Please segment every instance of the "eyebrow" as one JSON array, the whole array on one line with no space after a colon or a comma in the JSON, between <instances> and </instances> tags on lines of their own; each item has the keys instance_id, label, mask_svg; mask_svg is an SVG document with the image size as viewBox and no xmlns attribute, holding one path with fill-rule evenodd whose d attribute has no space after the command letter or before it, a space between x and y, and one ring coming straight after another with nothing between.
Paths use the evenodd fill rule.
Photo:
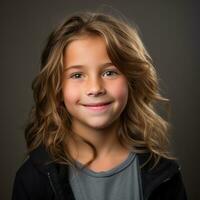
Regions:
<instances>
[{"instance_id":1,"label":"eyebrow","mask_svg":"<svg viewBox=\"0 0 200 200\"><path fill-rule=\"evenodd\" d=\"M64 69L64 71L67 71L71 69L78 69L86 67L83 65L73 65L71 66L70 66ZM110 62L102 64L100 64L99 67L103 68L111 66L115 65L114 64Z\"/></svg>"}]
</instances>

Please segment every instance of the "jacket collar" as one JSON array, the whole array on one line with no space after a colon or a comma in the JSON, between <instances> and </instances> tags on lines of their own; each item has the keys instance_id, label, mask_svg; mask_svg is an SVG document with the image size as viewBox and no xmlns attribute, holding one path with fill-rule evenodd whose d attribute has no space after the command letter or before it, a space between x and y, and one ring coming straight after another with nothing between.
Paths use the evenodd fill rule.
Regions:
<instances>
[{"instance_id":1,"label":"jacket collar","mask_svg":"<svg viewBox=\"0 0 200 200\"><path fill-rule=\"evenodd\" d=\"M144 199L148 199L149 196L154 189L164 182L165 182L171 179L175 174L179 172L180 168L179 164L174 160L172 160L161 157L157 165L152 169L150 168L153 166L154 162L153 158L142 168L141 169L141 175L143 191L144 195ZM138 154L138 157L140 166L142 166L148 159L150 155L150 153L146 153L142 154Z\"/></svg>"},{"instance_id":2,"label":"jacket collar","mask_svg":"<svg viewBox=\"0 0 200 200\"><path fill-rule=\"evenodd\" d=\"M68 200L75 200L75 198L73 194L72 189L70 186L68 176L68 171L66 165L57 164L54 162L52 160L50 156L46 150L44 146L39 146L39 147L32 151L29 156L31 162L36 169L47 176L49 180L51 186L56 196L56 199L63 200L67 199L66 198L66 196Z\"/></svg>"},{"instance_id":3,"label":"jacket collar","mask_svg":"<svg viewBox=\"0 0 200 200\"><path fill-rule=\"evenodd\" d=\"M159 162L152 170L151 167L153 166L154 160L152 159L143 167L140 169L141 175L142 184L144 196L144 199L148 199L148 198L152 191L162 183L170 179L180 170L180 166L178 164L175 160L170 160L162 157L159 161ZM61 186L56 189L56 191L60 191L60 195L63 197L59 199L64 199L65 194L61 194L62 193L60 188L64 187L66 188L67 187L68 192L71 191L71 199L74 199L70 186L69 187L69 182L66 181L68 176L68 169L65 165L57 164L53 162L50 156L45 149L44 146L39 146L37 149L33 150L30 154L30 159L34 166L41 172L47 175L52 174L54 182L56 182L56 188L59 184ZM142 166L148 159L150 155L150 153L141 153L137 154L139 162L139 165Z\"/></svg>"}]
</instances>

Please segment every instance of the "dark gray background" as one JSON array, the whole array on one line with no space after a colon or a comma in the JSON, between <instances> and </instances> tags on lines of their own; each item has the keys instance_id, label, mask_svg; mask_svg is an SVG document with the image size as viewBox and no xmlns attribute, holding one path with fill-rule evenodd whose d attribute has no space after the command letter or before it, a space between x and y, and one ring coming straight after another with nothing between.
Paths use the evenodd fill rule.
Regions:
<instances>
[{"instance_id":1,"label":"dark gray background","mask_svg":"<svg viewBox=\"0 0 200 200\"><path fill-rule=\"evenodd\" d=\"M199 115L200 111L199 100L199 48L199 19L198 14L199 8L198 1L177 1L173 0L165 1L133 1L135 0L112 1L60 0L26 1L19 0L17 1L1 1L0 6L0 22L1 26L0 35L0 76L1 107L0 114L1 129L0 150L1 161L0 168L0 199L5 200L10 199L14 176L17 169L21 164L24 158L25 150L25 143L23 134L25 121L28 113L32 104L32 92L30 88L31 83L36 74L39 70L39 57L45 41L50 31L67 15L79 10L89 10L94 11L103 7L106 12L117 15L121 13L131 22L136 23L140 30L141 36L154 61L157 70L161 80L161 87L165 96L171 99L172 111L171 117L172 127L172 142L173 150L178 158L181 165L185 185L190 199L195 200L200 199L200 193L198 188L199 172L200 166L198 149L200 136L199 135Z\"/></svg>"}]
</instances>

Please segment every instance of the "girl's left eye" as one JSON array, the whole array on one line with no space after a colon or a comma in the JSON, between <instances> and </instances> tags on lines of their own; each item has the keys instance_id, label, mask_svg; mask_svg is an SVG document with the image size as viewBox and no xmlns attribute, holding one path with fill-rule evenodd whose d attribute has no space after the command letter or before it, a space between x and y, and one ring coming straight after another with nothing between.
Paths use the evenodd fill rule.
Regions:
<instances>
[{"instance_id":1,"label":"girl's left eye","mask_svg":"<svg viewBox=\"0 0 200 200\"><path fill-rule=\"evenodd\" d=\"M107 71L103 74L107 74L108 76L112 76L114 74L115 75L119 74L115 71L110 70L108 71Z\"/></svg>"}]
</instances>

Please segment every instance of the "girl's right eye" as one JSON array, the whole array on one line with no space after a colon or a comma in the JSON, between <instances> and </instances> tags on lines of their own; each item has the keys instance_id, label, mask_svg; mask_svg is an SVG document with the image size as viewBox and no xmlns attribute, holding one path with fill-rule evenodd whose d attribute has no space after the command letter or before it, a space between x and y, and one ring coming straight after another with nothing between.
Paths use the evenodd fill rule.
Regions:
<instances>
[{"instance_id":1,"label":"girl's right eye","mask_svg":"<svg viewBox=\"0 0 200 200\"><path fill-rule=\"evenodd\" d=\"M71 75L70 78L75 79L79 79L81 75L81 73L75 73Z\"/></svg>"}]
</instances>

